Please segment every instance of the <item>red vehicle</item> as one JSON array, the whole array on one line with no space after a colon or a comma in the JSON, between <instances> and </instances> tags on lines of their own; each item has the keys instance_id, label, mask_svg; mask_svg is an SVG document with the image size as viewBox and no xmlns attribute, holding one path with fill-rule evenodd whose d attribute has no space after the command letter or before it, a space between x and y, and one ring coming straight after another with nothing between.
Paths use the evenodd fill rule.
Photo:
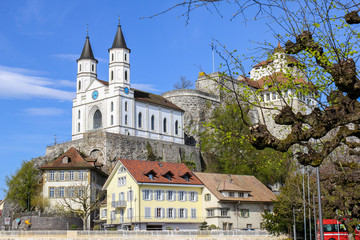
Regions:
<instances>
[{"instance_id":1,"label":"red vehicle","mask_svg":"<svg viewBox=\"0 0 360 240\"><path fill-rule=\"evenodd\" d=\"M349 240L349 235L347 230L344 224L342 224L338 221L334 219L323 219L323 220L324 240ZM317 221L317 228L318 230L317 235L317 239L319 240L320 238L319 225L319 221ZM360 238L358 239L355 240L360 240Z\"/></svg>"},{"instance_id":2,"label":"red vehicle","mask_svg":"<svg viewBox=\"0 0 360 240\"><path fill-rule=\"evenodd\" d=\"M355 229L355 240L360 240L360 225L357 225Z\"/></svg>"}]
</instances>

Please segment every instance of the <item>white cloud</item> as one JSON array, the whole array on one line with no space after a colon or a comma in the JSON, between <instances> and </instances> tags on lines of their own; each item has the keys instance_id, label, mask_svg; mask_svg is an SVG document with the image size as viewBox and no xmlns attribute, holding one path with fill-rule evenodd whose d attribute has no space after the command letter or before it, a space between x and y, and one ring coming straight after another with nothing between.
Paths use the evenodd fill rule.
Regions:
<instances>
[{"instance_id":1,"label":"white cloud","mask_svg":"<svg viewBox=\"0 0 360 240\"><path fill-rule=\"evenodd\" d=\"M64 110L59 108L28 108L23 110L26 115L46 116L56 116L64 114Z\"/></svg>"},{"instance_id":2,"label":"white cloud","mask_svg":"<svg viewBox=\"0 0 360 240\"><path fill-rule=\"evenodd\" d=\"M150 84L133 83L132 85L131 83L131 87L136 89L152 93L158 93L162 91L160 90L155 88L154 85Z\"/></svg>"},{"instance_id":3,"label":"white cloud","mask_svg":"<svg viewBox=\"0 0 360 240\"><path fill-rule=\"evenodd\" d=\"M59 85L66 87L73 87L75 90L76 84L76 82L74 81L64 80L60 80L58 81Z\"/></svg>"},{"instance_id":4,"label":"white cloud","mask_svg":"<svg viewBox=\"0 0 360 240\"><path fill-rule=\"evenodd\" d=\"M56 81L44 77L32 76L39 72L26 69L18 68L12 68L8 67L0 66L0 98L11 99L17 99L42 98L64 100L71 100L75 97L75 93L54 88Z\"/></svg>"},{"instance_id":5,"label":"white cloud","mask_svg":"<svg viewBox=\"0 0 360 240\"><path fill-rule=\"evenodd\" d=\"M76 61L80 56L81 55L75 54L53 54L52 56L63 59L67 60Z\"/></svg>"}]
</instances>

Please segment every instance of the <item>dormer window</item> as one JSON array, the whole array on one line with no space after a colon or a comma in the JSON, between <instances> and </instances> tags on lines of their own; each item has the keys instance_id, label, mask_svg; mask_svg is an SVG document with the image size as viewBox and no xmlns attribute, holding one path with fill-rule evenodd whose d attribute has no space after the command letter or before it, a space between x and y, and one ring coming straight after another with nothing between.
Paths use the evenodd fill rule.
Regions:
<instances>
[{"instance_id":1,"label":"dormer window","mask_svg":"<svg viewBox=\"0 0 360 240\"><path fill-rule=\"evenodd\" d=\"M150 171L146 174L145 175L149 177L150 180L155 180L156 174L152 169L151 171Z\"/></svg>"},{"instance_id":2,"label":"dormer window","mask_svg":"<svg viewBox=\"0 0 360 240\"><path fill-rule=\"evenodd\" d=\"M62 163L65 164L69 163L70 162L70 158L66 156L64 156L62 160Z\"/></svg>"},{"instance_id":3,"label":"dormer window","mask_svg":"<svg viewBox=\"0 0 360 240\"><path fill-rule=\"evenodd\" d=\"M188 173L186 173L182 176L181 177L187 182L189 182L191 177L192 176Z\"/></svg>"},{"instance_id":4,"label":"dormer window","mask_svg":"<svg viewBox=\"0 0 360 240\"><path fill-rule=\"evenodd\" d=\"M172 181L172 179L174 175L171 171L169 171L162 176L164 177L170 181Z\"/></svg>"},{"instance_id":5,"label":"dormer window","mask_svg":"<svg viewBox=\"0 0 360 240\"><path fill-rule=\"evenodd\" d=\"M154 176L153 173L151 173L147 176L151 179L149 180L154 180Z\"/></svg>"}]
</instances>

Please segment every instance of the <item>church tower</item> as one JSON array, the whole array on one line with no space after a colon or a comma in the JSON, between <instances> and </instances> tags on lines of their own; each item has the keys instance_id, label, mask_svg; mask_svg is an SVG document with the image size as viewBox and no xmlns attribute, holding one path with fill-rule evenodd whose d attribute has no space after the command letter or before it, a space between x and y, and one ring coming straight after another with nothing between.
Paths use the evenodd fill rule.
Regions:
<instances>
[{"instance_id":1,"label":"church tower","mask_svg":"<svg viewBox=\"0 0 360 240\"><path fill-rule=\"evenodd\" d=\"M98 62L94 57L89 38L87 34L84 46L80 57L77 61L78 68L77 73L77 93L83 93L91 83L91 82L97 78L97 64Z\"/></svg>"},{"instance_id":2,"label":"church tower","mask_svg":"<svg viewBox=\"0 0 360 240\"><path fill-rule=\"evenodd\" d=\"M122 32L121 26L119 23L117 30L112 46L109 50L109 81L110 85L117 85L123 88L130 88L130 63L129 59L130 49L127 47L124 36Z\"/></svg>"}]
</instances>

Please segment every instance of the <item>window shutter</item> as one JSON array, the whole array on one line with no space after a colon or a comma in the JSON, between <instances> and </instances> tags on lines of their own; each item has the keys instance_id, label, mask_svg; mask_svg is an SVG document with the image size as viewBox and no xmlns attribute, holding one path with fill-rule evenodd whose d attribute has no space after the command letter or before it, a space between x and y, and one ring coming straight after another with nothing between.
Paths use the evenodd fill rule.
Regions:
<instances>
[{"instance_id":1,"label":"window shutter","mask_svg":"<svg viewBox=\"0 0 360 240\"><path fill-rule=\"evenodd\" d=\"M165 218L165 208L162 208L161 211L161 215L162 213L161 217L164 218Z\"/></svg>"},{"instance_id":2,"label":"window shutter","mask_svg":"<svg viewBox=\"0 0 360 240\"><path fill-rule=\"evenodd\" d=\"M188 209L186 208L184 209L185 217L186 218L188 218Z\"/></svg>"},{"instance_id":3,"label":"window shutter","mask_svg":"<svg viewBox=\"0 0 360 240\"><path fill-rule=\"evenodd\" d=\"M195 192L195 201L198 201L198 192Z\"/></svg>"},{"instance_id":4,"label":"window shutter","mask_svg":"<svg viewBox=\"0 0 360 240\"><path fill-rule=\"evenodd\" d=\"M84 171L83 175L83 179L84 181L88 181L87 176L87 172Z\"/></svg>"},{"instance_id":5,"label":"window shutter","mask_svg":"<svg viewBox=\"0 0 360 240\"><path fill-rule=\"evenodd\" d=\"M176 208L173 208L173 218L176 218Z\"/></svg>"},{"instance_id":6,"label":"window shutter","mask_svg":"<svg viewBox=\"0 0 360 240\"><path fill-rule=\"evenodd\" d=\"M50 172L46 172L46 181L49 182L50 180Z\"/></svg>"},{"instance_id":7,"label":"window shutter","mask_svg":"<svg viewBox=\"0 0 360 240\"><path fill-rule=\"evenodd\" d=\"M65 173L65 180L68 181L69 181L69 172L67 170Z\"/></svg>"},{"instance_id":8,"label":"window shutter","mask_svg":"<svg viewBox=\"0 0 360 240\"><path fill-rule=\"evenodd\" d=\"M69 197L69 187L65 187L65 197Z\"/></svg>"},{"instance_id":9,"label":"window shutter","mask_svg":"<svg viewBox=\"0 0 360 240\"><path fill-rule=\"evenodd\" d=\"M157 218L157 208L154 208L154 217Z\"/></svg>"},{"instance_id":10,"label":"window shutter","mask_svg":"<svg viewBox=\"0 0 360 240\"><path fill-rule=\"evenodd\" d=\"M161 194L160 199L162 202L164 199L164 190L161 190Z\"/></svg>"},{"instance_id":11,"label":"window shutter","mask_svg":"<svg viewBox=\"0 0 360 240\"><path fill-rule=\"evenodd\" d=\"M145 200L145 190L142 190L142 194L143 198L141 199Z\"/></svg>"},{"instance_id":12,"label":"window shutter","mask_svg":"<svg viewBox=\"0 0 360 240\"><path fill-rule=\"evenodd\" d=\"M180 208L178 208L178 215L180 219Z\"/></svg>"},{"instance_id":13,"label":"window shutter","mask_svg":"<svg viewBox=\"0 0 360 240\"><path fill-rule=\"evenodd\" d=\"M57 170L55 173L55 177L56 181L59 181L59 172Z\"/></svg>"},{"instance_id":14,"label":"window shutter","mask_svg":"<svg viewBox=\"0 0 360 240\"><path fill-rule=\"evenodd\" d=\"M58 198L59 196L59 188L55 187L55 197Z\"/></svg>"},{"instance_id":15,"label":"window shutter","mask_svg":"<svg viewBox=\"0 0 360 240\"><path fill-rule=\"evenodd\" d=\"M171 191L167 190L166 193L166 200L170 201L168 200L170 200L169 197L169 192Z\"/></svg>"},{"instance_id":16,"label":"window shutter","mask_svg":"<svg viewBox=\"0 0 360 240\"><path fill-rule=\"evenodd\" d=\"M180 201L180 191L178 191L177 194L177 200ZM176 202L176 199L175 200Z\"/></svg>"},{"instance_id":17,"label":"window shutter","mask_svg":"<svg viewBox=\"0 0 360 240\"><path fill-rule=\"evenodd\" d=\"M150 196L150 200L153 200L153 190L149 190L150 194L149 192Z\"/></svg>"},{"instance_id":18,"label":"window shutter","mask_svg":"<svg viewBox=\"0 0 360 240\"><path fill-rule=\"evenodd\" d=\"M185 190L184 195L184 201L187 201L187 192Z\"/></svg>"},{"instance_id":19,"label":"window shutter","mask_svg":"<svg viewBox=\"0 0 360 240\"><path fill-rule=\"evenodd\" d=\"M79 180L79 172L77 171L75 171L74 178L74 180Z\"/></svg>"},{"instance_id":20,"label":"window shutter","mask_svg":"<svg viewBox=\"0 0 360 240\"><path fill-rule=\"evenodd\" d=\"M112 196L112 201L115 202L115 193L113 193Z\"/></svg>"},{"instance_id":21,"label":"window shutter","mask_svg":"<svg viewBox=\"0 0 360 240\"><path fill-rule=\"evenodd\" d=\"M166 217L169 218L170 218L169 215L169 209L171 208L166 208Z\"/></svg>"}]
</instances>

